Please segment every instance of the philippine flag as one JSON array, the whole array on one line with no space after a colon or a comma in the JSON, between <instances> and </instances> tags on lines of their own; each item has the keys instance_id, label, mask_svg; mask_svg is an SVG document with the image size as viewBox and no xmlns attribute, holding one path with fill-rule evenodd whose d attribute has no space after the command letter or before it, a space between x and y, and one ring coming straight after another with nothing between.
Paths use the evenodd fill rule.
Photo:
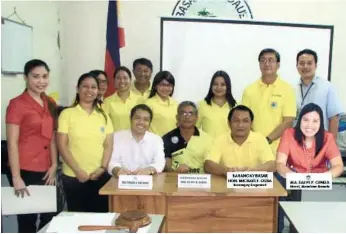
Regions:
<instances>
[{"instance_id":1,"label":"philippine flag","mask_svg":"<svg viewBox=\"0 0 346 234\"><path fill-rule=\"evenodd\" d=\"M113 77L115 69L120 66L120 48L125 47L125 39L124 30L121 26L120 20L119 1L112 1L110 0L108 4L107 28L106 33L106 44L105 67L105 71L108 77L108 88L106 94L105 92L105 97L109 96L115 92L114 79Z\"/></svg>"}]
</instances>

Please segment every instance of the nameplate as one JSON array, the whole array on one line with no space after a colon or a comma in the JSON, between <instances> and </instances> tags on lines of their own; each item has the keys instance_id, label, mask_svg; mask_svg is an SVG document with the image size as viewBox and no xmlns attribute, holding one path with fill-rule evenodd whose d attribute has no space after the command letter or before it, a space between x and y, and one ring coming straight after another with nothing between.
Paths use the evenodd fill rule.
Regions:
<instances>
[{"instance_id":1,"label":"nameplate","mask_svg":"<svg viewBox=\"0 0 346 234\"><path fill-rule=\"evenodd\" d=\"M126 189L145 190L151 190L153 186L153 181L152 176L148 175L120 175L118 181L118 188L121 189Z\"/></svg>"},{"instance_id":2,"label":"nameplate","mask_svg":"<svg viewBox=\"0 0 346 234\"><path fill-rule=\"evenodd\" d=\"M228 172L227 175L227 188L262 188L264 189L273 188L273 172L258 172L252 171L254 172Z\"/></svg>"},{"instance_id":3,"label":"nameplate","mask_svg":"<svg viewBox=\"0 0 346 234\"><path fill-rule=\"evenodd\" d=\"M331 173L287 173L286 176L286 189L289 190L331 190L332 188L332 177Z\"/></svg>"},{"instance_id":4,"label":"nameplate","mask_svg":"<svg viewBox=\"0 0 346 234\"><path fill-rule=\"evenodd\" d=\"M178 174L178 188L210 188L211 186L211 178L210 174Z\"/></svg>"}]
</instances>

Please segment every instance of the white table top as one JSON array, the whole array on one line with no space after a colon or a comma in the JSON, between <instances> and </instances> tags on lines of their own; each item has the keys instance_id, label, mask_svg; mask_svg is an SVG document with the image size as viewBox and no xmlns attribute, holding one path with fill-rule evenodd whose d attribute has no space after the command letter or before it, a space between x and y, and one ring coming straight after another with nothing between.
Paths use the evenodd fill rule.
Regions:
<instances>
[{"instance_id":1,"label":"white table top","mask_svg":"<svg viewBox=\"0 0 346 234\"><path fill-rule=\"evenodd\" d=\"M280 202L280 204L286 214L295 227L298 232L305 233L346 233L346 202Z\"/></svg>"},{"instance_id":2,"label":"white table top","mask_svg":"<svg viewBox=\"0 0 346 234\"><path fill-rule=\"evenodd\" d=\"M114 224L115 220L120 214L114 213L96 213L62 212L56 215L64 219L59 221L63 221L65 225L55 225L58 223L51 224L57 228L53 228L55 232L70 233L81 232L83 231L78 231L77 229L79 225L110 225ZM149 214L152 220L151 224L145 227L139 229L137 233L158 233L164 219L164 215ZM111 233L128 233L128 230L113 230L111 231L105 231L83 232L84 233L92 233L96 232ZM49 232L50 225L53 221L53 220L45 226L39 231L40 233ZM82 220L81 224L79 222Z\"/></svg>"}]
</instances>

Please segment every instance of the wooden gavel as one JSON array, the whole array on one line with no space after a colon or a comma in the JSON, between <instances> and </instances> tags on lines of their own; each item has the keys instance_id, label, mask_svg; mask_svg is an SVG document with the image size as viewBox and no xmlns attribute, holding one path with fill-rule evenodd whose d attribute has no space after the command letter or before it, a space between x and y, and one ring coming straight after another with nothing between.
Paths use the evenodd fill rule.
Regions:
<instances>
[{"instance_id":1,"label":"wooden gavel","mask_svg":"<svg viewBox=\"0 0 346 234\"><path fill-rule=\"evenodd\" d=\"M132 226L128 227L127 226L123 226L117 225L119 226L105 225L106 226L98 225L80 225L78 228L79 231L91 231L108 230L118 230L129 229L129 232L132 233L136 233L138 230L140 226L141 225L137 222L134 222Z\"/></svg>"}]
</instances>

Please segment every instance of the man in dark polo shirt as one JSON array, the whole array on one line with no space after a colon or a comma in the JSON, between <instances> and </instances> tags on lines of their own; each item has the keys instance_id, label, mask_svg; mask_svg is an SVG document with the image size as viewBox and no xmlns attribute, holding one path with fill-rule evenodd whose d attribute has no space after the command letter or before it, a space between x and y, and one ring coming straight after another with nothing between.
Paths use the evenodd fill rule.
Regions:
<instances>
[{"instance_id":1,"label":"man in dark polo shirt","mask_svg":"<svg viewBox=\"0 0 346 234\"><path fill-rule=\"evenodd\" d=\"M203 168L205 156L212 143L212 138L204 132L195 126L198 119L198 113L196 105L190 101L183 101L178 107L177 119L178 127L163 136L164 146L166 161L165 172L190 173L205 173Z\"/></svg>"}]
</instances>

